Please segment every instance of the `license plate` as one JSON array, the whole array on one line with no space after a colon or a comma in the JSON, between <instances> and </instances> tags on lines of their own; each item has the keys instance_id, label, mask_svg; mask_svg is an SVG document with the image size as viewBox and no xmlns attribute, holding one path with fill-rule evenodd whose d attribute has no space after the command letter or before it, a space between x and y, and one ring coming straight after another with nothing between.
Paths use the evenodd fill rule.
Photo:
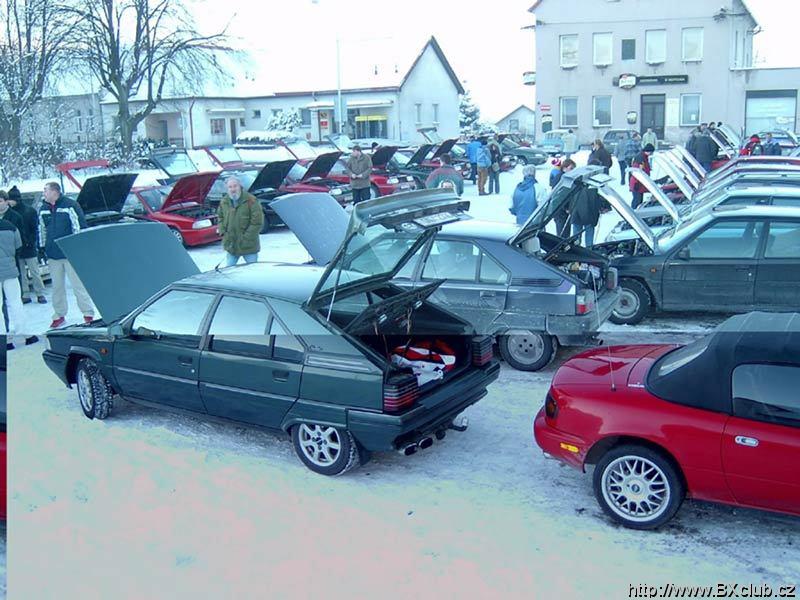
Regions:
<instances>
[{"instance_id":1,"label":"license plate","mask_svg":"<svg viewBox=\"0 0 800 600\"><path fill-rule=\"evenodd\" d=\"M414 219L413 222L424 227L430 227L450 222L457 219L456 215L449 212L440 213L424 216Z\"/></svg>"}]
</instances>

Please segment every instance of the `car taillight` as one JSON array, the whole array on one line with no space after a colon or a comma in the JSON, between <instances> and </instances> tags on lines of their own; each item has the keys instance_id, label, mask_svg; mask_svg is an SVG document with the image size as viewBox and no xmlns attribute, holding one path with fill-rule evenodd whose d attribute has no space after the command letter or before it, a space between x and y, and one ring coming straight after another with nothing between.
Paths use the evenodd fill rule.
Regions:
<instances>
[{"instance_id":1,"label":"car taillight","mask_svg":"<svg viewBox=\"0 0 800 600\"><path fill-rule=\"evenodd\" d=\"M545 406L545 414L548 418L552 419L556 417L558 412L558 406L554 398L548 393L546 397Z\"/></svg>"},{"instance_id":2,"label":"car taillight","mask_svg":"<svg viewBox=\"0 0 800 600\"><path fill-rule=\"evenodd\" d=\"M384 386L383 403L383 408L385 412L398 412L411 405L416 401L419 395L419 390L416 377L410 374L394 375Z\"/></svg>"},{"instance_id":3,"label":"car taillight","mask_svg":"<svg viewBox=\"0 0 800 600\"><path fill-rule=\"evenodd\" d=\"M605 282L606 288L612 290L617 288L618 284L618 270L613 267L609 267L606 272L605 277Z\"/></svg>"},{"instance_id":4,"label":"car taillight","mask_svg":"<svg viewBox=\"0 0 800 600\"><path fill-rule=\"evenodd\" d=\"M576 313L579 315L587 314L593 310L595 306L595 297L593 291L588 291L579 292L576 297Z\"/></svg>"},{"instance_id":5,"label":"car taillight","mask_svg":"<svg viewBox=\"0 0 800 600\"><path fill-rule=\"evenodd\" d=\"M493 337L489 336L480 336L472 339L472 364L476 366L482 366L488 364L493 358Z\"/></svg>"}]
</instances>

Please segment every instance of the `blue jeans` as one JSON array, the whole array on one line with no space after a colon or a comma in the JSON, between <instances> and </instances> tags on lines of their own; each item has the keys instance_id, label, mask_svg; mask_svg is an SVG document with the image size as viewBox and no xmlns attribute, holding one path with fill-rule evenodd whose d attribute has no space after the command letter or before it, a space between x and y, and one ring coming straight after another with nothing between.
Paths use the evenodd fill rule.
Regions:
<instances>
[{"instance_id":1,"label":"blue jeans","mask_svg":"<svg viewBox=\"0 0 800 600\"><path fill-rule=\"evenodd\" d=\"M258 257L258 253L242 255L234 255L230 253L226 252L226 266L229 267L236 265L239 259L243 257L246 264L257 262Z\"/></svg>"},{"instance_id":2,"label":"blue jeans","mask_svg":"<svg viewBox=\"0 0 800 600\"><path fill-rule=\"evenodd\" d=\"M488 172L489 176L489 188L488 193L490 194L495 193L500 194L499 181L499 171L496 172L490 167Z\"/></svg>"},{"instance_id":3,"label":"blue jeans","mask_svg":"<svg viewBox=\"0 0 800 600\"><path fill-rule=\"evenodd\" d=\"M572 235L577 235L580 230L585 230L585 240L584 247L589 248L593 245L594 240L595 226L585 226L572 224Z\"/></svg>"}]
</instances>

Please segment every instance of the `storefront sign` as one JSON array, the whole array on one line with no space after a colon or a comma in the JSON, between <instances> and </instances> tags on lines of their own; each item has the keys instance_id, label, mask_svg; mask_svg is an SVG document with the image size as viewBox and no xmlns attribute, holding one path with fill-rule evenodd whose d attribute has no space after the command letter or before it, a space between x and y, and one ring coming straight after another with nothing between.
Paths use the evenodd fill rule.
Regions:
<instances>
[{"instance_id":1,"label":"storefront sign","mask_svg":"<svg viewBox=\"0 0 800 600\"><path fill-rule=\"evenodd\" d=\"M612 80L612 84L623 89L630 89L638 85L657 85L684 84L688 83L688 75L666 75L638 76L631 74L623 74Z\"/></svg>"},{"instance_id":2,"label":"storefront sign","mask_svg":"<svg viewBox=\"0 0 800 600\"><path fill-rule=\"evenodd\" d=\"M632 74L622 74L618 79L618 86L622 89L632 89L637 83L637 77Z\"/></svg>"}]
</instances>

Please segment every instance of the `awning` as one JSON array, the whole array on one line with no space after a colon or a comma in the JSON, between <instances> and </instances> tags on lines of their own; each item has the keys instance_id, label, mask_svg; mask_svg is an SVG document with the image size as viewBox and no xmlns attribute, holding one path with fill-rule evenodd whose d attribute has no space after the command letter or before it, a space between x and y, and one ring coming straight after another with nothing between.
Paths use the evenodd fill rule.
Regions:
<instances>
[{"instance_id":1,"label":"awning","mask_svg":"<svg viewBox=\"0 0 800 600\"><path fill-rule=\"evenodd\" d=\"M362 115L354 117L356 122L375 121L387 121L388 117L385 115Z\"/></svg>"},{"instance_id":2,"label":"awning","mask_svg":"<svg viewBox=\"0 0 800 600\"><path fill-rule=\"evenodd\" d=\"M331 101L316 101L308 104L303 107L308 110L329 109L333 109L335 104Z\"/></svg>"},{"instance_id":3,"label":"awning","mask_svg":"<svg viewBox=\"0 0 800 600\"><path fill-rule=\"evenodd\" d=\"M238 114L245 113L245 107L239 108L211 108L207 109L207 113L230 114Z\"/></svg>"},{"instance_id":4,"label":"awning","mask_svg":"<svg viewBox=\"0 0 800 600\"><path fill-rule=\"evenodd\" d=\"M371 100L347 100L347 108L372 108L387 107L393 104L393 99L373 99Z\"/></svg>"}]
</instances>

